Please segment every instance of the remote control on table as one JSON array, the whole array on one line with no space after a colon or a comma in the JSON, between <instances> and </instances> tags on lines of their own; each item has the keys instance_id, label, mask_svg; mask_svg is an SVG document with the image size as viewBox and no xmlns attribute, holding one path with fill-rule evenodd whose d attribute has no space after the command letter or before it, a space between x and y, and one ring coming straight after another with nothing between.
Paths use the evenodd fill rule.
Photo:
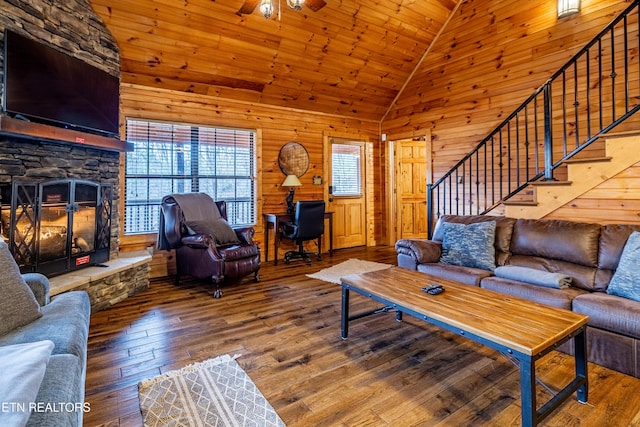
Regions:
<instances>
[{"instance_id":1,"label":"remote control on table","mask_svg":"<svg viewBox=\"0 0 640 427\"><path fill-rule=\"evenodd\" d=\"M438 284L433 284L422 288L423 291L431 295L436 295L441 293L445 290L443 286Z\"/></svg>"}]
</instances>

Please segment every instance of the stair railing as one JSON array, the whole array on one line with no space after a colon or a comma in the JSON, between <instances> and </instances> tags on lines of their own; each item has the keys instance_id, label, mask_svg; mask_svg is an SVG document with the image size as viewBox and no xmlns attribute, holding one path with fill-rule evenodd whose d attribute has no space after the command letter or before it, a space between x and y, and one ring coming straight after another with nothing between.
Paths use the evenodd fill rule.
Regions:
<instances>
[{"instance_id":1,"label":"stair railing","mask_svg":"<svg viewBox=\"0 0 640 427\"><path fill-rule=\"evenodd\" d=\"M583 151L599 138L640 110L640 62L638 58L640 51L639 23L640 19L640 0L636 0L607 26L477 145L437 181L427 186L427 203L428 235L432 236L434 220L445 214L467 215L487 213L522 190L531 182L541 180L554 181L554 170L566 160Z\"/></svg>"}]
</instances>

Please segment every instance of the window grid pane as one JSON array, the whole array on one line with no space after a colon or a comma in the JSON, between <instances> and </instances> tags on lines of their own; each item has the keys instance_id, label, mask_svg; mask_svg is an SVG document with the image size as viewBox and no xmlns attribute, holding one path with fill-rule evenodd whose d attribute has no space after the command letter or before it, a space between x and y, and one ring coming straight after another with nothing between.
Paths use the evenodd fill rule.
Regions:
<instances>
[{"instance_id":1,"label":"window grid pane","mask_svg":"<svg viewBox=\"0 0 640 427\"><path fill-rule=\"evenodd\" d=\"M134 151L127 153L125 169L125 234L158 232L161 197L174 193L205 192L215 200L226 200L228 219L232 225L246 225L255 224L255 188L254 181L255 159L255 132L244 130L213 128L191 125L151 122L143 120L127 119L127 141L134 143Z\"/></svg>"},{"instance_id":2,"label":"window grid pane","mask_svg":"<svg viewBox=\"0 0 640 427\"><path fill-rule=\"evenodd\" d=\"M332 174L333 196L360 196L362 193L361 176L361 150L359 145L337 144L332 144Z\"/></svg>"}]
</instances>

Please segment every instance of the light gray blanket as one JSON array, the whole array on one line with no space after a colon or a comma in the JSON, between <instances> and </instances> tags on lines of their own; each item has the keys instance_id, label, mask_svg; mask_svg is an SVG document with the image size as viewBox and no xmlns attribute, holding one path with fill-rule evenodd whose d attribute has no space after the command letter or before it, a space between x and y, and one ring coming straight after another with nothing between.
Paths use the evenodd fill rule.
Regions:
<instances>
[{"instance_id":1,"label":"light gray blanket","mask_svg":"<svg viewBox=\"0 0 640 427\"><path fill-rule=\"evenodd\" d=\"M517 266L502 266L496 268L494 272L495 276L507 279L514 280L536 285L552 288L563 289L569 287L572 281L571 277L567 275L559 273L553 273L541 270Z\"/></svg>"}]
</instances>

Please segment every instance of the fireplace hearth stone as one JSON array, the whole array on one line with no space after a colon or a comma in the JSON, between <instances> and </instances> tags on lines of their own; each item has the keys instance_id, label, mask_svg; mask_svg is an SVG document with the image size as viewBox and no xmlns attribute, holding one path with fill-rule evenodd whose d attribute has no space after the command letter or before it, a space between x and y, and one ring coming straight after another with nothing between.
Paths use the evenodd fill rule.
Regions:
<instances>
[{"instance_id":1,"label":"fireplace hearth stone","mask_svg":"<svg viewBox=\"0 0 640 427\"><path fill-rule=\"evenodd\" d=\"M49 279L51 296L74 290L83 290L88 293L91 303L92 312L101 311L149 287L150 268L151 256L147 250L128 252L121 252L119 257L110 260L104 263L104 267L93 266L56 276Z\"/></svg>"}]
</instances>

